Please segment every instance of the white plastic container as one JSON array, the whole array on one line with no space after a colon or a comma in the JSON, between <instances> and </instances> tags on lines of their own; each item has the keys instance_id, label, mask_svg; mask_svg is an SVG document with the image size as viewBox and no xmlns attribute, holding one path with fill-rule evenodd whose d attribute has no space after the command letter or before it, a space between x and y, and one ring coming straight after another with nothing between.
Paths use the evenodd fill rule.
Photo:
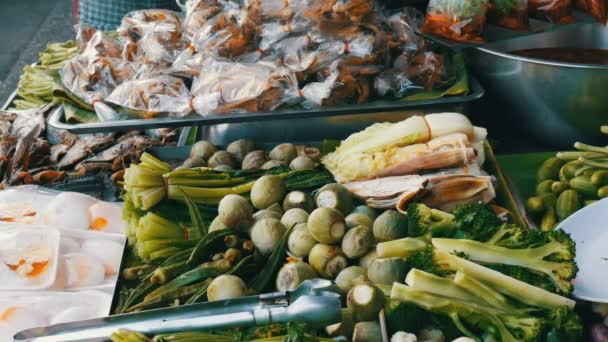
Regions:
<instances>
[{"instance_id":1,"label":"white plastic container","mask_svg":"<svg viewBox=\"0 0 608 342\"><path fill-rule=\"evenodd\" d=\"M55 283L59 256L60 234L58 230L53 228L18 224L7 224L0 232L0 280L0 290L42 290L47 289Z\"/></svg>"},{"instance_id":2,"label":"white plastic container","mask_svg":"<svg viewBox=\"0 0 608 342\"><path fill-rule=\"evenodd\" d=\"M65 292L25 292L15 291L13 292L0 292L0 341L12 341L12 336L16 333L26 329L60 323L103 317L109 315L112 299L112 295L97 291Z\"/></svg>"}]
</instances>

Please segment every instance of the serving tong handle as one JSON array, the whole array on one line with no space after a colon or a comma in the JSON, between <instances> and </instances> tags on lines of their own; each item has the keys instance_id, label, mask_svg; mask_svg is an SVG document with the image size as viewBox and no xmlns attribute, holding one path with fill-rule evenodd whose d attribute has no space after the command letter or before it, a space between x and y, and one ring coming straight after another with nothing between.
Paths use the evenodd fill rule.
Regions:
<instances>
[{"instance_id":1,"label":"serving tong handle","mask_svg":"<svg viewBox=\"0 0 608 342\"><path fill-rule=\"evenodd\" d=\"M290 292L281 292L251 296L228 300L196 304L107 317L30 329L17 333L14 337L14 341L48 342L89 341L106 341L111 334L119 329L127 329L150 335L186 331L221 329L278 323L286 323L292 321L305 322L312 325L327 325L339 322L341 318L339 289L328 280L316 279L303 282L298 289Z\"/></svg>"}]
</instances>

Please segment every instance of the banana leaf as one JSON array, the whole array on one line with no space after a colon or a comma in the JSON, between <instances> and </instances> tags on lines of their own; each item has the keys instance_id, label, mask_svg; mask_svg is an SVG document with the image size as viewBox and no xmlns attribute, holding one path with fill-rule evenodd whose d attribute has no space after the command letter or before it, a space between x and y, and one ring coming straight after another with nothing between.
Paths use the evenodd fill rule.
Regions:
<instances>
[{"instance_id":1,"label":"banana leaf","mask_svg":"<svg viewBox=\"0 0 608 342\"><path fill-rule=\"evenodd\" d=\"M63 102L64 109L64 113L66 121L72 123L87 123L98 122L99 120L96 113L80 108L69 102Z\"/></svg>"},{"instance_id":2,"label":"banana leaf","mask_svg":"<svg viewBox=\"0 0 608 342\"><path fill-rule=\"evenodd\" d=\"M512 221L517 224L526 227L531 227L530 222L526 219L524 206L522 201L523 197L519 197L513 186L503 172L503 163L499 163L490 144L486 140L485 145L485 150L486 160L483 167L487 172L495 176L497 180L496 195L495 202L500 206L510 211ZM533 173L535 176L536 172L534 169Z\"/></svg>"},{"instance_id":3,"label":"banana leaf","mask_svg":"<svg viewBox=\"0 0 608 342\"><path fill-rule=\"evenodd\" d=\"M432 90L419 93L408 96L403 99L408 101L417 100L426 100L437 99L446 96L466 95L469 91L469 84L467 71L463 55L458 52L451 57L456 76L456 82L448 88L443 90Z\"/></svg>"}]
</instances>

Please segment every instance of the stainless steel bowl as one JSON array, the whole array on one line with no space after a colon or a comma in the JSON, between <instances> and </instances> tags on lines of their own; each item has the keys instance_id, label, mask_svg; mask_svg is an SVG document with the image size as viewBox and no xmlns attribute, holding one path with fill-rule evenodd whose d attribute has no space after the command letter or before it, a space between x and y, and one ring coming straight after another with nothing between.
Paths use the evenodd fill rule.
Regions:
<instances>
[{"instance_id":1,"label":"stainless steel bowl","mask_svg":"<svg viewBox=\"0 0 608 342\"><path fill-rule=\"evenodd\" d=\"M487 91L488 100L513 117L499 117L495 120L518 120L517 126L539 140L559 147L571 147L574 141L582 141L589 142L600 141L599 125L608 124L608 66L562 63L516 56L509 53L518 50L536 48L563 47L594 48L608 49L608 28L597 24L583 24L566 29L530 35L513 39L486 44L481 47L470 48L466 50L468 61L472 70Z\"/></svg>"}]
</instances>

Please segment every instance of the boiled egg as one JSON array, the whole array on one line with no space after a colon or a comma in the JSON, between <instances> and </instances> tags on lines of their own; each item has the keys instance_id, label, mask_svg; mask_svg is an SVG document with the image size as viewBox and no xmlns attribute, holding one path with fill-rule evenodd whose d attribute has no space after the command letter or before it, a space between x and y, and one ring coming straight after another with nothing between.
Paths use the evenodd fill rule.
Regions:
<instances>
[{"instance_id":1,"label":"boiled egg","mask_svg":"<svg viewBox=\"0 0 608 342\"><path fill-rule=\"evenodd\" d=\"M106 276L110 276L118 273L124 249L122 244L110 240L96 239L91 239L83 242L81 249L82 252L93 256L102 261L104 266Z\"/></svg>"},{"instance_id":2,"label":"boiled egg","mask_svg":"<svg viewBox=\"0 0 608 342\"><path fill-rule=\"evenodd\" d=\"M90 220L89 229L99 231L124 234L126 229L126 223L122 218L122 209L120 206L106 202L100 201L89 207L88 211Z\"/></svg>"},{"instance_id":3,"label":"boiled egg","mask_svg":"<svg viewBox=\"0 0 608 342\"><path fill-rule=\"evenodd\" d=\"M70 192L65 192L58 195L50 201L44 212L42 221L46 224L57 227L63 227L69 229L73 229L84 230L88 229L91 223L89 212L89 208L99 201L90 196L82 194Z\"/></svg>"},{"instance_id":4,"label":"boiled egg","mask_svg":"<svg viewBox=\"0 0 608 342\"><path fill-rule=\"evenodd\" d=\"M66 277L67 275L66 288L75 288L93 286L103 283L105 278L105 269L104 264L98 257L83 253L75 253L71 254L65 255Z\"/></svg>"}]
</instances>

